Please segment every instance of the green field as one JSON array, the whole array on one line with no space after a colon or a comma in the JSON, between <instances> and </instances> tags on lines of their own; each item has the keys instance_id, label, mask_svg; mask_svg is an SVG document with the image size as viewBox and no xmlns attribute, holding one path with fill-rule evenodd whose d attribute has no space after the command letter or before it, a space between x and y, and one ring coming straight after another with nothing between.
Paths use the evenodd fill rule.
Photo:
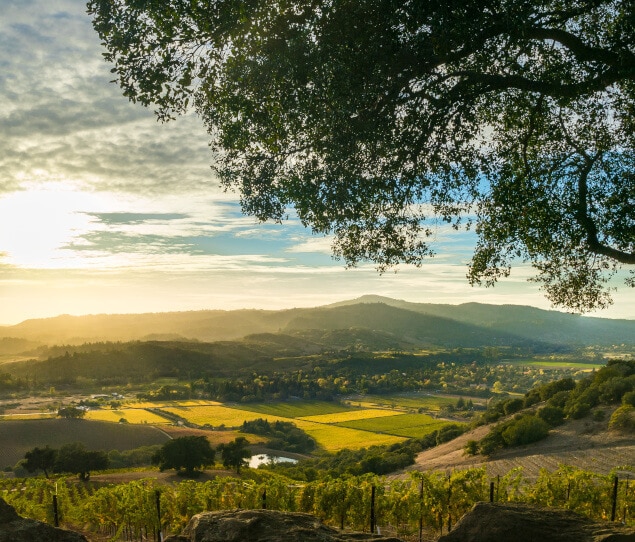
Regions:
<instances>
[{"instance_id":1,"label":"green field","mask_svg":"<svg viewBox=\"0 0 635 542\"><path fill-rule=\"evenodd\" d=\"M386 445L391 444L405 440L404 438L394 435L382 434L370 431L354 429L338 425L311 422L299 419L291 420L301 429L314 438L320 447L329 452L335 452L345 448L356 449L377 445Z\"/></svg>"},{"instance_id":2,"label":"green field","mask_svg":"<svg viewBox=\"0 0 635 542\"><path fill-rule=\"evenodd\" d=\"M450 423L446 420L439 420L425 414L402 414L395 416L370 419L357 420L339 423L339 426L379 433L412 438L420 438Z\"/></svg>"},{"instance_id":3,"label":"green field","mask_svg":"<svg viewBox=\"0 0 635 542\"><path fill-rule=\"evenodd\" d=\"M298 419L320 423L338 423L356 420L393 416L401 414L399 411L383 409L375 409L357 409L329 414L325 414L310 416L306 416Z\"/></svg>"},{"instance_id":4,"label":"green field","mask_svg":"<svg viewBox=\"0 0 635 542\"><path fill-rule=\"evenodd\" d=\"M349 407L334 403L322 401L297 401L293 402L261 403L251 403L240 406L240 409L263 414L288 418L297 418L310 416L330 414L350 411Z\"/></svg>"},{"instance_id":5,"label":"green field","mask_svg":"<svg viewBox=\"0 0 635 542\"><path fill-rule=\"evenodd\" d=\"M376 405L405 409L417 409L421 408L427 411L437 412L445 406L456 404L457 398L453 397L432 395L422 392L417 393L388 395L383 396L371 395L363 396L358 399L351 399L347 402L352 406L359 406L370 407ZM463 398L468 399L468 397Z\"/></svg>"}]
</instances>

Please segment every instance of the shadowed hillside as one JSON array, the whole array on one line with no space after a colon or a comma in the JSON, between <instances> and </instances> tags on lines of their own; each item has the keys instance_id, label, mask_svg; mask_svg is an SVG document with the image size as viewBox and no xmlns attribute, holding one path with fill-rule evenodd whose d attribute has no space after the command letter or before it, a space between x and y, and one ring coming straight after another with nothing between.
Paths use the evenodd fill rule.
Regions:
<instances>
[{"instance_id":1,"label":"shadowed hillside","mask_svg":"<svg viewBox=\"0 0 635 542\"><path fill-rule=\"evenodd\" d=\"M635 320L615 320L585 317L522 306L501 306L472 303L455 306L411 303L374 296L366 296L359 299L316 308L269 311L260 310L202 311L124 315L61 316L53 318L28 320L19 324L0 328L0 356L32 352L43 345L78 344L103 341L159 340L166 341L232 341L254 335L260 351L264 342L279 347L282 340L291 351L311 350L311 343L300 347L298 341L272 337L284 333L324 346L328 340L334 341L330 346L348 348L360 343L370 349L415 347L419 346L474 347L489 345L547 347L551 350L594 345L635 345Z\"/></svg>"}]
</instances>

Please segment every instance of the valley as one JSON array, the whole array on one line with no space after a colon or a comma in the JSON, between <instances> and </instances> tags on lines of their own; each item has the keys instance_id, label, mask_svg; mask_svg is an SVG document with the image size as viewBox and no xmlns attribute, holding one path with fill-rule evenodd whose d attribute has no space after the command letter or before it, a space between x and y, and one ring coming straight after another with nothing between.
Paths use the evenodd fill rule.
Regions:
<instances>
[{"instance_id":1,"label":"valley","mask_svg":"<svg viewBox=\"0 0 635 542\"><path fill-rule=\"evenodd\" d=\"M226 491L234 479L244 484L243 505L265 487L280 508L300 505L302 491L343 491L353 499L356 492L345 484L384 484L383 513L397 521L399 513L390 499L404 499L423 479L433 493L445 483L476 484L454 505L455 512L482 493L486 480L505 480L507 499L524 499L541 490L545 476L582 478L599 487L617 473L625 482L635 471L635 360L635 321L587 319L524 307L464 306L428 306L372 297L332 306L286 311L214 311L126 316L60 317L1 329L0 400L0 483L10 494L18 483L27 488L43 479L23 466L26 453L48 445L55 451L75 446L106 456L108 469L95 469L88 483L60 470L53 479L70 487L68 500L78 483L94 508L101 492L136 492L137 485L186 491L182 484L191 484L192 499L202 491ZM216 460L191 481L172 471L159 472L152 459L167 442L200 436L217 451ZM295 458L297 463L266 464L257 469L231 469L219 459L222 450L242 440L249 453ZM356 524L352 512L321 511L329 521ZM296 487L290 494L296 504L275 500L275 487ZM24 513L29 504L15 495L9 499ZM274 429L302 439L302 448ZM176 515L172 521L175 530L181 526ZM229 499L216 505L235 506Z\"/></svg>"}]
</instances>

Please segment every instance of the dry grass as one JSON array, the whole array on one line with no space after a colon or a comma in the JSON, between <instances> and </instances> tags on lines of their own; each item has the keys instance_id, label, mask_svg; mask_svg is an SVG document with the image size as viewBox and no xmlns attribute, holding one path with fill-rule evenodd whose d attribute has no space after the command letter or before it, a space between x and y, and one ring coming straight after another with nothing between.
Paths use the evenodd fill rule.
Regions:
<instances>
[{"instance_id":1,"label":"dry grass","mask_svg":"<svg viewBox=\"0 0 635 542\"><path fill-rule=\"evenodd\" d=\"M590 417L585 419L572 421L552 430L547 438L534 444L500 451L490 457L480 456L465 456L463 449L468 440L479 440L489 432L489 427L480 427L461 436L454 440L419 454L415 465L408 469L426 471L456 469L480 466L485 466L489 474L493 476L505 474L515 467L522 467L525 477L530 479L537 476L542 467L550 471L556 470L559 465L568 465L604 474L622 466L635 467L635 435L620 434L608 431L607 424L611 413L607 411L605 421L592 421Z\"/></svg>"}]
</instances>

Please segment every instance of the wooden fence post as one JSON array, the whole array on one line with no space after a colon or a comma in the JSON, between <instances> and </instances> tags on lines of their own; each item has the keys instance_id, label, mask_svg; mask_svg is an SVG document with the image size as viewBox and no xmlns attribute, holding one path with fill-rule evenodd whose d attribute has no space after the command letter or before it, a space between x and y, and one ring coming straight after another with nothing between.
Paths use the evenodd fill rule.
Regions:
<instances>
[{"instance_id":1,"label":"wooden fence post","mask_svg":"<svg viewBox=\"0 0 635 542\"><path fill-rule=\"evenodd\" d=\"M370 514L370 533L374 535L376 523L375 510L375 496L376 490L375 485L371 485L371 491Z\"/></svg>"},{"instance_id":2,"label":"wooden fence post","mask_svg":"<svg viewBox=\"0 0 635 542\"><path fill-rule=\"evenodd\" d=\"M615 521L616 513L617 500L618 490L618 477L617 474L614 478L613 490L612 495L612 501L611 522Z\"/></svg>"}]
</instances>

